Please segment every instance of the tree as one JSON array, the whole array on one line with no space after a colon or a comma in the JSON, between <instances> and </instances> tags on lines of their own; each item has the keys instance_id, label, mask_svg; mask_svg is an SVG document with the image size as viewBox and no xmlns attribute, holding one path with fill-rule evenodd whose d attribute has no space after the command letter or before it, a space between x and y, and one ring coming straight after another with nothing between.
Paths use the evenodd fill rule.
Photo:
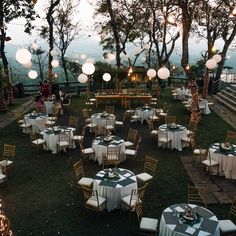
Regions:
<instances>
[{"instance_id":1,"label":"tree","mask_svg":"<svg viewBox=\"0 0 236 236\"><path fill-rule=\"evenodd\" d=\"M67 50L71 43L76 37L78 34L80 30L80 26L78 22L73 22L75 18L76 9L78 6L78 4L72 3L71 0L63 0L60 5L57 9L55 13L55 19L54 23L55 27L55 33L54 42L57 47L60 51L62 66L63 67L66 80L67 84L69 81L68 74L65 56Z\"/></svg>"},{"instance_id":2,"label":"tree","mask_svg":"<svg viewBox=\"0 0 236 236\"><path fill-rule=\"evenodd\" d=\"M22 17L26 19L25 27L25 31L26 33L30 33L32 26L31 22L35 19L36 15L34 10L33 7L33 3L29 0L17 0L19 1L11 0L0 0L0 33L1 31L0 40L0 55L2 60L3 66L3 74L2 76L7 88L7 101L4 101L1 96L0 99L0 111L5 111L6 109L6 103L10 105L14 102L12 89L12 85L10 79L8 65L8 61L5 52L5 42L11 40L11 38L7 35L6 30L7 32L7 28L6 24L15 19L19 17Z\"/></svg>"}]
</instances>

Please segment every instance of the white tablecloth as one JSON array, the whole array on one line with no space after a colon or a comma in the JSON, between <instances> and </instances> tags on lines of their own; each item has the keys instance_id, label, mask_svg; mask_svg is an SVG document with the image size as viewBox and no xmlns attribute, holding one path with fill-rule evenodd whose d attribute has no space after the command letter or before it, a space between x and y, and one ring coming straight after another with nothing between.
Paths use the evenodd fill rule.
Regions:
<instances>
[{"instance_id":1,"label":"white tablecloth","mask_svg":"<svg viewBox=\"0 0 236 236\"><path fill-rule=\"evenodd\" d=\"M44 102L46 110L46 114L52 114L53 112L53 103L55 102L51 101L46 101Z\"/></svg>"},{"instance_id":2,"label":"white tablecloth","mask_svg":"<svg viewBox=\"0 0 236 236\"><path fill-rule=\"evenodd\" d=\"M169 142L167 147L171 149L177 149L178 151L182 151L182 148L186 146L187 144L186 142L182 142L181 139L183 139L187 137L187 131L186 127L179 125L176 126L179 128L171 130L173 129L168 128L167 124L164 124L159 127L158 139L160 138L167 137L171 139L171 141ZM165 147L165 146L162 142L158 142L158 146L161 147L159 146Z\"/></svg>"},{"instance_id":3,"label":"white tablecloth","mask_svg":"<svg viewBox=\"0 0 236 236\"><path fill-rule=\"evenodd\" d=\"M121 138L117 136L113 135L110 136L114 139L113 140L112 142L108 142L104 141L104 136L98 137L93 140L92 147L93 148L95 152L95 157L94 155L95 161L97 160L99 164L100 165L101 165L103 160L103 156L107 154L107 149L108 145L113 145L120 146L120 157L119 157L121 161L125 160L125 154L124 156L125 148L124 139Z\"/></svg>"},{"instance_id":4,"label":"white tablecloth","mask_svg":"<svg viewBox=\"0 0 236 236\"><path fill-rule=\"evenodd\" d=\"M115 120L115 115L113 114L108 114L108 116L104 117L102 117L102 113L96 113L91 116L92 123L94 123L98 125L98 134L103 134L103 129L106 125L110 125L114 126Z\"/></svg>"},{"instance_id":5,"label":"white tablecloth","mask_svg":"<svg viewBox=\"0 0 236 236\"><path fill-rule=\"evenodd\" d=\"M189 97L191 93L189 89L181 88L176 88L174 92L175 92L174 99L179 100L184 100Z\"/></svg>"},{"instance_id":6,"label":"white tablecloth","mask_svg":"<svg viewBox=\"0 0 236 236\"><path fill-rule=\"evenodd\" d=\"M203 114L210 114L211 112L209 108L208 101L209 100L204 99L200 99L198 103L199 107L199 108ZM192 101L191 97L189 100L188 98L188 105L191 106Z\"/></svg>"},{"instance_id":7,"label":"white tablecloth","mask_svg":"<svg viewBox=\"0 0 236 236\"><path fill-rule=\"evenodd\" d=\"M155 109L150 107L151 108L137 108L135 112L136 114L137 115L141 117L141 122L142 124L145 119L147 122L150 116L154 116L155 114Z\"/></svg>"},{"instance_id":8,"label":"white tablecloth","mask_svg":"<svg viewBox=\"0 0 236 236\"><path fill-rule=\"evenodd\" d=\"M56 154L57 152L57 146L56 144L59 140L59 136L60 132L55 132L54 133L53 128L48 128L41 132L41 133L43 136L43 138L46 142L46 147L44 147L48 150L51 150L53 154ZM75 144L75 143L72 138L73 138L73 133L75 130L75 128L71 127L57 127L61 129L61 132L65 132L66 131L70 137L68 136L68 140L70 143L70 148L73 149L76 147Z\"/></svg>"},{"instance_id":9,"label":"white tablecloth","mask_svg":"<svg viewBox=\"0 0 236 236\"><path fill-rule=\"evenodd\" d=\"M25 118L25 121L27 125L30 124L32 125L32 131L35 135L35 133L39 133L43 131L45 128L46 121L50 118L47 115L41 114L40 113L36 116L31 116L31 114L26 114L24 118Z\"/></svg>"},{"instance_id":10,"label":"white tablecloth","mask_svg":"<svg viewBox=\"0 0 236 236\"><path fill-rule=\"evenodd\" d=\"M235 151L230 152L226 152L221 150L220 149L219 143L215 143L210 146L209 151L210 154L212 159L213 160L219 163L219 174L223 176L228 179L236 179L236 149L236 145L233 145L235 149Z\"/></svg>"},{"instance_id":11,"label":"white tablecloth","mask_svg":"<svg viewBox=\"0 0 236 236\"><path fill-rule=\"evenodd\" d=\"M219 222L216 216L210 211L205 208L191 204L176 204L165 209L162 214L160 222L159 232L159 236L181 236L185 235L187 236L191 235L198 236L220 236L220 233ZM179 213L183 212L187 209L186 206L191 206L189 207L193 208L194 212L199 214L199 219L195 224L191 224L183 223L179 218Z\"/></svg>"},{"instance_id":12,"label":"white tablecloth","mask_svg":"<svg viewBox=\"0 0 236 236\"><path fill-rule=\"evenodd\" d=\"M106 198L106 209L109 211L120 208L120 200L124 197L130 195L133 189L137 189L137 186L136 177L133 172L129 170L118 168L113 170L119 174L120 179L112 181L105 178L105 174L106 170L99 171L96 175L94 179L93 185L93 189L98 191L98 195L103 197Z\"/></svg>"}]
</instances>

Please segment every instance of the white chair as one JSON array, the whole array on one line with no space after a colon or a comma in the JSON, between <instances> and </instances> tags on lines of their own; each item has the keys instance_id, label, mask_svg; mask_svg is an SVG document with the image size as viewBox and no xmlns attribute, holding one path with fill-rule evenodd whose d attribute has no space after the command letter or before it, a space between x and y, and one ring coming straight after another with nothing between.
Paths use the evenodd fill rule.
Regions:
<instances>
[{"instance_id":1,"label":"white chair","mask_svg":"<svg viewBox=\"0 0 236 236\"><path fill-rule=\"evenodd\" d=\"M168 136L168 132L167 130L163 130L159 129L158 134L158 142L159 142L165 146L169 145L167 144L171 142L171 138Z\"/></svg>"},{"instance_id":2,"label":"white chair","mask_svg":"<svg viewBox=\"0 0 236 236\"><path fill-rule=\"evenodd\" d=\"M83 143L83 139L81 140L79 140L80 149L83 156L87 158L88 157L89 159L93 158L94 154L95 154L94 150L90 147L88 148L84 148Z\"/></svg>"},{"instance_id":3,"label":"white chair","mask_svg":"<svg viewBox=\"0 0 236 236\"><path fill-rule=\"evenodd\" d=\"M139 223L139 228L141 232L139 233L146 235L156 235L158 230L158 226L159 220L157 219L147 217L143 217L142 214L142 207L141 203L137 203L136 208L136 212L140 225Z\"/></svg>"},{"instance_id":4,"label":"white chair","mask_svg":"<svg viewBox=\"0 0 236 236\"><path fill-rule=\"evenodd\" d=\"M78 142L81 140L85 139L84 138L86 126L84 126L80 135L74 135L72 139L73 141Z\"/></svg>"},{"instance_id":5,"label":"white chair","mask_svg":"<svg viewBox=\"0 0 236 236\"><path fill-rule=\"evenodd\" d=\"M234 218L236 215L236 197L234 197L232 203L229 213L229 219L224 220L219 220L219 224L221 233L224 235L228 235L228 234L232 235L236 235L236 226L230 219L233 215Z\"/></svg>"},{"instance_id":6,"label":"white chair","mask_svg":"<svg viewBox=\"0 0 236 236\"><path fill-rule=\"evenodd\" d=\"M58 154L59 152L59 155L62 148L65 152L67 147L70 151L70 132L64 132L66 133L61 133L57 136L59 136L59 139L57 143L56 141L57 150Z\"/></svg>"},{"instance_id":7,"label":"white chair","mask_svg":"<svg viewBox=\"0 0 236 236\"><path fill-rule=\"evenodd\" d=\"M125 149L125 153L124 151L126 158L128 157L132 157L134 160L136 158L139 146L141 141L141 137L140 137L136 145L135 149Z\"/></svg>"}]
</instances>

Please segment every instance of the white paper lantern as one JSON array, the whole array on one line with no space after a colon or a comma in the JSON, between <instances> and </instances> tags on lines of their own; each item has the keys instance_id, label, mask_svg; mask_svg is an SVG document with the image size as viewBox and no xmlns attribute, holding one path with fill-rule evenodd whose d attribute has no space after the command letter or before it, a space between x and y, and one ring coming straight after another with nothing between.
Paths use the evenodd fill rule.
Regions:
<instances>
[{"instance_id":1,"label":"white paper lantern","mask_svg":"<svg viewBox=\"0 0 236 236\"><path fill-rule=\"evenodd\" d=\"M199 44L200 43L200 39L197 38L195 41L196 44Z\"/></svg>"},{"instance_id":2,"label":"white paper lantern","mask_svg":"<svg viewBox=\"0 0 236 236\"><path fill-rule=\"evenodd\" d=\"M94 73L95 69L95 67L92 63L86 62L86 63L82 65L82 70L84 74L88 75L92 75Z\"/></svg>"},{"instance_id":3,"label":"white paper lantern","mask_svg":"<svg viewBox=\"0 0 236 236\"><path fill-rule=\"evenodd\" d=\"M156 71L153 69L148 69L147 74L148 77L150 78L154 78L156 75Z\"/></svg>"},{"instance_id":4,"label":"white paper lantern","mask_svg":"<svg viewBox=\"0 0 236 236\"><path fill-rule=\"evenodd\" d=\"M23 64L22 63L23 67L28 68L30 68L32 66L32 62L31 61L27 62L29 63Z\"/></svg>"},{"instance_id":5,"label":"white paper lantern","mask_svg":"<svg viewBox=\"0 0 236 236\"><path fill-rule=\"evenodd\" d=\"M168 68L164 67L163 67L159 69L158 72L158 76L159 78L164 80L168 78L170 76L170 72Z\"/></svg>"},{"instance_id":6,"label":"white paper lantern","mask_svg":"<svg viewBox=\"0 0 236 236\"><path fill-rule=\"evenodd\" d=\"M83 60L84 60L88 57L84 54L81 54L80 58Z\"/></svg>"},{"instance_id":7,"label":"white paper lantern","mask_svg":"<svg viewBox=\"0 0 236 236\"><path fill-rule=\"evenodd\" d=\"M19 49L16 53L16 57L15 55L17 61L21 64L26 64L31 61L31 57L32 58L30 51L29 53L29 50L22 48L23 49Z\"/></svg>"},{"instance_id":8,"label":"white paper lantern","mask_svg":"<svg viewBox=\"0 0 236 236\"><path fill-rule=\"evenodd\" d=\"M214 69L217 65L217 63L215 59L209 59L208 61L207 59L206 66L208 69Z\"/></svg>"},{"instance_id":9,"label":"white paper lantern","mask_svg":"<svg viewBox=\"0 0 236 236\"><path fill-rule=\"evenodd\" d=\"M32 70L30 72L29 70L28 77L31 79L36 79L38 75L38 73L36 71Z\"/></svg>"},{"instance_id":10,"label":"white paper lantern","mask_svg":"<svg viewBox=\"0 0 236 236\"><path fill-rule=\"evenodd\" d=\"M111 80L111 75L108 73L104 73L103 76L103 80L107 82Z\"/></svg>"},{"instance_id":11,"label":"white paper lantern","mask_svg":"<svg viewBox=\"0 0 236 236\"><path fill-rule=\"evenodd\" d=\"M142 50L140 47L136 47L138 48L135 48L135 55L140 54Z\"/></svg>"},{"instance_id":12,"label":"white paper lantern","mask_svg":"<svg viewBox=\"0 0 236 236\"><path fill-rule=\"evenodd\" d=\"M222 59L221 55L217 54L213 56L212 59L214 59L218 64Z\"/></svg>"},{"instance_id":13,"label":"white paper lantern","mask_svg":"<svg viewBox=\"0 0 236 236\"><path fill-rule=\"evenodd\" d=\"M113 53L108 53L107 56L107 58L111 61L115 60L116 59L116 55Z\"/></svg>"},{"instance_id":14,"label":"white paper lantern","mask_svg":"<svg viewBox=\"0 0 236 236\"><path fill-rule=\"evenodd\" d=\"M82 73L82 75L81 73L78 77L78 81L81 83L86 83L88 79L87 75L86 75Z\"/></svg>"},{"instance_id":15,"label":"white paper lantern","mask_svg":"<svg viewBox=\"0 0 236 236\"><path fill-rule=\"evenodd\" d=\"M50 53L51 56L53 57L57 55L57 52L55 50L51 50Z\"/></svg>"},{"instance_id":16,"label":"white paper lantern","mask_svg":"<svg viewBox=\"0 0 236 236\"><path fill-rule=\"evenodd\" d=\"M52 60L51 64L53 68L54 67L58 67L59 65L59 61L57 60Z\"/></svg>"}]
</instances>

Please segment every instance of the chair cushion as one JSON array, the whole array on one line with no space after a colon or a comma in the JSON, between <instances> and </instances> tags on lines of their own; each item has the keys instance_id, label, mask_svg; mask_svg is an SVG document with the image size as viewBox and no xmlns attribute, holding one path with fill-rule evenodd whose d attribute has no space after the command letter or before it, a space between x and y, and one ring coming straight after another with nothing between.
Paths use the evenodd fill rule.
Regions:
<instances>
[{"instance_id":1,"label":"chair cushion","mask_svg":"<svg viewBox=\"0 0 236 236\"><path fill-rule=\"evenodd\" d=\"M166 143L170 141L171 140L165 137L159 137L158 140L160 142Z\"/></svg>"},{"instance_id":2,"label":"chair cushion","mask_svg":"<svg viewBox=\"0 0 236 236\"><path fill-rule=\"evenodd\" d=\"M126 149L125 151L125 155L133 155L133 157L136 153L136 151L131 149Z\"/></svg>"},{"instance_id":3,"label":"chair cushion","mask_svg":"<svg viewBox=\"0 0 236 236\"><path fill-rule=\"evenodd\" d=\"M46 121L46 125L51 125L55 124L55 122L50 120L48 121Z\"/></svg>"},{"instance_id":4,"label":"chair cushion","mask_svg":"<svg viewBox=\"0 0 236 236\"><path fill-rule=\"evenodd\" d=\"M85 154L90 154L94 153L94 150L91 148L86 148L81 151Z\"/></svg>"},{"instance_id":5,"label":"chair cushion","mask_svg":"<svg viewBox=\"0 0 236 236\"><path fill-rule=\"evenodd\" d=\"M57 143L60 147L69 146L69 143L66 141L60 141L62 142L57 142Z\"/></svg>"},{"instance_id":6,"label":"chair cushion","mask_svg":"<svg viewBox=\"0 0 236 236\"><path fill-rule=\"evenodd\" d=\"M114 126L110 125L106 125L105 128L109 130L112 129L114 129Z\"/></svg>"},{"instance_id":7,"label":"chair cushion","mask_svg":"<svg viewBox=\"0 0 236 236\"><path fill-rule=\"evenodd\" d=\"M125 124L121 121L115 121L115 124L118 125L122 125Z\"/></svg>"},{"instance_id":8,"label":"chair cushion","mask_svg":"<svg viewBox=\"0 0 236 236\"><path fill-rule=\"evenodd\" d=\"M194 133L190 130L187 130L187 135L193 134Z\"/></svg>"},{"instance_id":9,"label":"chair cushion","mask_svg":"<svg viewBox=\"0 0 236 236\"><path fill-rule=\"evenodd\" d=\"M49 117L49 120L52 121L56 121L57 119L57 117Z\"/></svg>"},{"instance_id":10,"label":"chair cushion","mask_svg":"<svg viewBox=\"0 0 236 236\"><path fill-rule=\"evenodd\" d=\"M153 130L152 129L151 134L156 135L158 135L158 130Z\"/></svg>"},{"instance_id":11,"label":"chair cushion","mask_svg":"<svg viewBox=\"0 0 236 236\"><path fill-rule=\"evenodd\" d=\"M31 126L31 124L26 124L24 123L20 125L20 127L25 128L27 128Z\"/></svg>"},{"instance_id":12,"label":"chair cushion","mask_svg":"<svg viewBox=\"0 0 236 236\"><path fill-rule=\"evenodd\" d=\"M137 201L137 197L133 199L131 200L131 196L132 195L127 195L129 196L123 197L121 200L123 204L124 202L127 206L128 208L128 206L132 208L134 207ZM131 205L130 203L130 199L131 201Z\"/></svg>"},{"instance_id":13,"label":"chair cushion","mask_svg":"<svg viewBox=\"0 0 236 236\"><path fill-rule=\"evenodd\" d=\"M200 153L204 154L206 151L206 149L195 149L193 152L193 154L202 154Z\"/></svg>"},{"instance_id":14,"label":"chair cushion","mask_svg":"<svg viewBox=\"0 0 236 236\"><path fill-rule=\"evenodd\" d=\"M75 135L74 137L73 135L73 140L82 140L83 138L83 136L79 135Z\"/></svg>"},{"instance_id":15,"label":"chair cushion","mask_svg":"<svg viewBox=\"0 0 236 236\"><path fill-rule=\"evenodd\" d=\"M6 179L6 175L0 173L0 181L4 181L2 180Z\"/></svg>"},{"instance_id":16,"label":"chair cushion","mask_svg":"<svg viewBox=\"0 0 236 236\"><path fill-rule=\"evenodd\" d=\"M125 141L124 143L126 147L133 146L135 144L129 141Z\"/></svg>"},{"instance_id":17,"label":"chair cushion","mask_svg":"<svg viewBox=\"0 0 236 236\"><path fill-rule=\"evenodd\" d=\"M181 140L186 142L190 142L190 138L186 136L187 137L182 138Z\"/></svg>"},{"instance_id":18,"label":"chair cushion","mask_svg":"<svg viewBox=\"0 0 236 236\"><path fill-rule=\"evenodd\" d=\"M161 112L160 115L161 116L167 116L167 113L165 113Z\"/></svg>"},{"instance_id":19,"label":"chair cushion","mask_svg":"<svg viewBox=\"0 0 236 236\"><path fill-rule=\"evenodd\" d=\"M4 160L0 162L0 165L3 166L8 166L14 163L13 162L13 161L8 160Z\"/></svg>"},{"instance_id":20,"label":"chair cushion","mask_svg":"<svg viewBox=\"0 0 236 236\"><path fill-rule=\"evenodd\" d=\"M219 220L219 224L221 232L223 233L236 232L236 225L230 220Z\"/></svg>"},{"instance_id":21,"label":"chair cushion","mask_svg":"<svg viewBox=\"0 0 236 236\"><path fill-rule=\"evenodd\" d=\"M37 139L31 142L34 144L39 145L45 143L45 140L38 138L40 139Z\"/></svg>"},{"instance_id":22,"label":"chair cushion","mask_svg":"<svg viewBox=\"0 0 236 236\"><path fill-rule=\"evenodd\" d=\"M157 231L158 224L158 220L153 218L142 217L140 224L140 229L144 231L148 231L155 232Z\"/></svg>"},{"instance_id":23,"label":"chair cushion","mask_svg":"<svg viewBox=\"0 0 236 236\"><path fill-rule=\"evenodd\" d=\"M145 173L143 173L136 175L136 178L144 182L148 181L152 179L153 179L153 177L147 173L143 172Z\"/></svg>"},{"instance_id":24,"label":"chair cushion","mask_svg":"<svg viewBox=\"0 0 236 236\"><path fill-rule=\"evenodd\" d=\"M155 116L150 116L149 118L153 120L155 120L160 119L158 117L154 115Z\"/></svg>"},{"instance_id":25,"label":"chair cushion","mask_svg":"<svg viewBox=\"0 0 236 236\"><path fill-rule=\"evenodd\" d=\"M93 179L92 178L82 177L78 182L79 185L81 185L89 187L92 185L93 181Z\"/></svg>"},{"instance_id":26,"label":"chair cushion","mask_svg":"<svg viewBox=\"0 0 236 236\"><path fill-rule=\"evenodd\" d=\"M205 159L207 160L202 161L202 165L203 164L207 166L213 166L218 165L218 162L217 162L213 160L211 160L211 163L209 159Z\"/></svg>"},{"instance_id":27,"label":"chair cushion","mask_svg":"<svg viewBox=\"0 0 236 236\"><path fill-rule=\"evenodd\" d=\"M98 207L98 203L96 199L94 198L96 197L92 197L88 199L86 203L86 205L88 205L94 207ZM105 198L98 196L99 205L101 205L107 200Z\"/></svg>"},{"instance_id":28,"label":"chair cushion","mask_svg":"<svg viewBox=\"0 0 236 236\"><path fill-rule=\"evenodd\" d=\"M138 119L142 118L138 115L134 115L130 117L133 119Z\"/></svg>"}]
</instances>

